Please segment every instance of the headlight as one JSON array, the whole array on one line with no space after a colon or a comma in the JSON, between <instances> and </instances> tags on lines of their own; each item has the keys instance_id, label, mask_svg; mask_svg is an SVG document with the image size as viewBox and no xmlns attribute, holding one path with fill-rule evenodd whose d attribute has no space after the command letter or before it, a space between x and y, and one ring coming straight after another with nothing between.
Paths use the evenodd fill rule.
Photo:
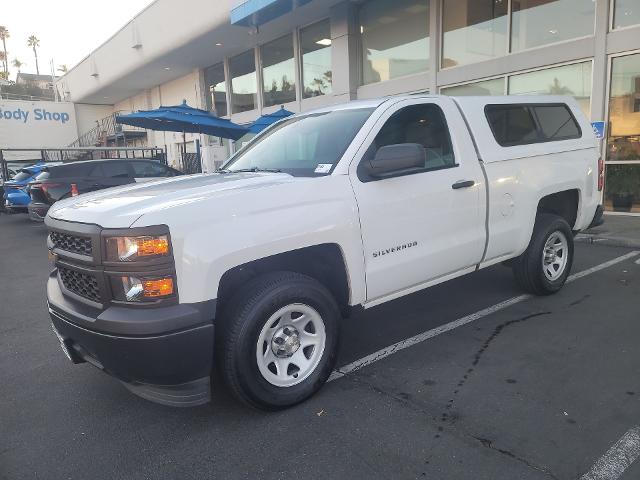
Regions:
<instances>
[{"instance_id":1,"label":"headlight","mask_svg":"<svg viewBox=\"0 0 640 480\"><path fill-rule=\"evenodd\" d=\"M106 239L106 258L108 261L121 262L129 262L160 257L169 255L170 248L169 245L169 240L167 235L160 235L156 236L117 237L110 237Z\"/></svg>"},{"instance_id":2,"label":"headlight","mask_svg":"<svg viewBox=\"0 0 640 480\"><path fill-rule=\"evenodd\" d=\"M172 276L157 277L151 278L128 276L112 277L112 283L115 296L119 301L135 302L154 301L173 296L175 292L174 281Z\"/></svg>"}]
</instances>

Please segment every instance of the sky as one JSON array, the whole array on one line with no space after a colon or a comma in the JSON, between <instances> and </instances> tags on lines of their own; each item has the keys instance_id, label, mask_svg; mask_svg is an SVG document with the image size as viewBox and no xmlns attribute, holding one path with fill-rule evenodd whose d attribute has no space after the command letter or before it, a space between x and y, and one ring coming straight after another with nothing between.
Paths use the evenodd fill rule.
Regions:
<instances>
[{"instance_id":1,"label":"sky","mask_svg":"<svg viewBox=\"0 0 640 480\"><path fill-rule=\"evenodd\" d=\"M9 60L10 78L14 80L17 70L11 64L16 57L25 64L20 71L27 73L36 73L36 66L32 49L27 46L27 39L31 34L39 38L38 60L41 74L50 74L51 70L50 63L53 58L56 68L64 64L70 69L115 33L153 0L57 0L21 0L19 1L3 1L0 10L0 24L9 30L10 36L7 40L7 48Z\"/></svg>"}]
</instances>

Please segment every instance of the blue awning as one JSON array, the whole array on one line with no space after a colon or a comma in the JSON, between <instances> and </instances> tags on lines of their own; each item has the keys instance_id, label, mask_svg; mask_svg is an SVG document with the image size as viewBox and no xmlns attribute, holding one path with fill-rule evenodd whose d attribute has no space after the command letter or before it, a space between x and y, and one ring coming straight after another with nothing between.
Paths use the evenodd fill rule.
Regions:
<instances>
[{"instance_id":1,"label":"blue awning","mask_svg":"<svg viewBox=\"0 0 640 480\"><path fill-rule=\"evenodd\" d=\"M188 106L185 101L182 105L174 106L162 106L156 110L140 111L130 114L116 116L116 122L157 131L168 131L188 133L198 133L236 140L248 133L248 129L225 119L214 116L210 112Z\"/></svg>"},{"instance_id":2,"label":"blue awning","mask_svg":"<svg viewBox=\"0 0 640 480\"><path fill-rule=\"evenodd\" d=\"M280 109L275 112L270 114L266 114L260 117L248 126L248 130L253 133L259 133L266 128L271 125L279 121L284 118L291 116L293 113L281 107Z\"/></svg>"},{"instance_id":3,"label":"blue awning","mask_svg":"<svg viewBox=\"0 0 640 480\"><path fill-rule=\"evenodd\" d=\"M235 25L252 26L256 26L261 25L292 11L295 8L308 3L313 0L247 0L231 10L231 24Z\"/></svg>"}]
</instances>

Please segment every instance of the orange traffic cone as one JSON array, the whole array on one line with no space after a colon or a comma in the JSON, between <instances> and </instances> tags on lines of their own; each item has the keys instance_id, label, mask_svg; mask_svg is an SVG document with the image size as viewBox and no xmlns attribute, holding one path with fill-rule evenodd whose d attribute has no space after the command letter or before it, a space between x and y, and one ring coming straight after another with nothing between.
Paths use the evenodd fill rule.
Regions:
<instances>
[{"instance_id":1,"label":"orange traffic cone","mask_svg":"<svg viewBox=\"0 0 640 480\"><path fill-rule=\"evenodd\" d=\"M78 188L77 189L77 184L73 183L71 185L71 196L73 196L74 197L79 195Z\"/></svg>"}]
</instances>

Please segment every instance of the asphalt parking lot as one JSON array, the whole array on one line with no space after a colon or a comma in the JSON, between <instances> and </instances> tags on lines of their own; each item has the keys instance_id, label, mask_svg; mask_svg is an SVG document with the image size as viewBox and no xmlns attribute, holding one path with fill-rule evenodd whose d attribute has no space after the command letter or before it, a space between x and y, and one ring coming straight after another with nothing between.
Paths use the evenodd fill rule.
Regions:
<instances>
[{"instance_id":1,"label":"asphalt parking lot","mask_svg":"<svg viewBox=\"0 0 640 480\"><path fill-rule=\"evenodd\" d=\"M300 478L399 479L580 479L620 439L640 424L640 256L627 248L577 244L573 273L582 272L557 295L544 298L521 297L507 268L497 266L372 309L344 321L339 374L312 400L285 412L267 414L250 410L238 404L217 384L212 404L190 409L170 409L135 397L117 382L87 364L76 366L68 362L50 328L43 288L48 269L45 229L22 216L0 215L0 479L225 479ZM619 476L583 477L640 479L640 462L631 465Z\"/></svg>"}]
</instances>

